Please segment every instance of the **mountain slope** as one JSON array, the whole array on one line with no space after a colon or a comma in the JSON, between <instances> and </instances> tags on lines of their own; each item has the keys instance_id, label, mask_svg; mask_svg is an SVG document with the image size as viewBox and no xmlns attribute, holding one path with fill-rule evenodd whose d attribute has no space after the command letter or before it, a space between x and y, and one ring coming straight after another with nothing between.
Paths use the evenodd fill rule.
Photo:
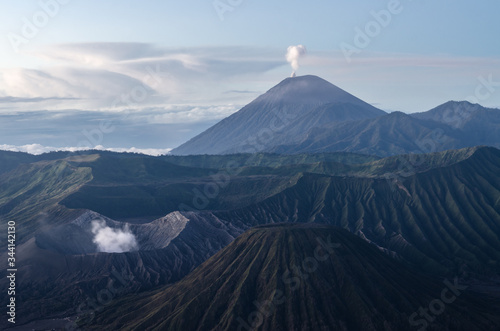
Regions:
<instances>
[{"instance_id":1,"label":"mountain slope","mask_svg":"<svg viewBox=\"0 0 500 331\"><path fill-rule=\"evenodd\" d=\"M255 228L248 231L176 284L139 297L128 297L120 300L98 315L95 328L130 330L134 329L149 330L250 330L256 328L260 330L402 330L421 325L423 319L416 314L410 318L420 307L427 307L446 287L440 282L408 269L371 245L342 229L323 225L275 225ZM459 298L434 320L428 330L469 330L481 328L493 330L498 317L494 317L489 301L477 299L467 293L461 293Z\"/></svg>"},{"instance_id":2,"label":"mountain slope","mask_svg":"<svg viewBox=\"0 0 500 331\"><path fill-rule=\"evenodd\" d=\"M411 114L411 116L416 118L430 120L446 124L455 128L462 128L477 112L486 110L493 111L495 109L488 109L483 107L478 104L473 104L466 101L459 102L455 101L449 101L430 110L425 112Z\"/></svg>"},{"instance_id":3,"label":"mountain slope","mask_svg":"<svg viewBox=\"0 0 500 331\"><path fill-rule=\"evenodd\" d=\"M63 214L69 211L63 211L59 204L62 199L77 191L86 183L92 180L91 168L75 167L66 159L53 161L43 161L27 164L22 164L13 170L0 175L0 218L15 221L17 226L16 233L16 240L18 244L34 232L42 225L56 224L60 219L58 214ZM0 225L2 230L7 228L7 223L3 221ZM0 239L0 243L5 243L6 237ZM47 217L48 213L52 216Z\"/></svg>"},{"instance_id":4,"label":"mountain slope","mask_svg":"<svg viewBox=\"0 0 500 331\"><path fill-rule=\"evenodd\" d=\"M20 152L0 151L0 174L4 173L16 168L18 166L23 163L28 163L36 161L36 156Z\"/></svg>"},{"instance_id":5,"label":"mountain slope","mask_svg":"<svg viewBox=\"0 0 500 331\"><path fill-rule=\"evenodd\" d=\"M242 229L223 223L215 217L208 215L202 218L193 213L173 213L150 223L138 225L128 225L138 242L138 248L132 251L109 253L97 250L93 235L88 229L92 220L104 221L111 229L123 228L124 223L116 222L94 212L86 211L74 220L65 224L43 229L33 238L17 246L16 253L18 269L16 280L18 306L16 324L20 325L32 321L38 323L44 319L80 315L82 311L95 310L100 311L107 303L108 298L103 299L98 295L104 291L112 291L113 300L125 294L140 292L177 281L222 248L226 246L247 228ZM3 269L0 273L0 286L8 288L7 270ZM4 318L0 323L0 329L5 329L9 323ZM2 300L7 300L6 292L0 296ZM7 259L7 254L3 253L0 257Z\"/></svg>"},{"instance_id":6,"label":"mountain slope","mask_svg":"<svg viewBox=\"0 0 500 331\"><path fill-rule=\"evenodd\" d=\"M427 112L412 114L405 114L400 111L370 119L342 122L327 122L304 133L296 135L295 140L287 140L275 139L275 146L266 148L265 152L284 153L292 154L297 153L342 152L360 153L381 156L386 156L410 153L425 153L483 145L500 147L500 110L486 108L466 102L454 102L450 101Z\"/></svg>"},{"instance_id":7,"label":"mountain slope","mask_svg":"<svg viewBox=\"0 0 500 331\"><path fill-rule=\"evenodd\" d=\"M221 154L245 152L257 152L265 148L257 145L265 145L269 142L264 140L264 135L273 135L279 132L286 133L288 127L294 120L304 116L321 106L330 105L326 108L319 108L324 114L327 110L331 114L326 117L330 121L342 121L346 119L361 119L379 116L385 113L346 92L330 83L316 76L303 76L292 78L287 78L240 110L182 145L174 149L171 153L177 155L200 154ZM305 132L312 128L315 122L307 123L302 121L299 126L291 126L296 131ZM344 109L336 116L335 107L331 108L331 104L341 103ZM356 109L351 115L347 116L345 109L349 104ZM251 139L260 139L259 144L253 143ZM294 134L289 134L287 138L293 138Z\"/></svg>"},{"instance_id":8,"label":"mountain slope","mask_svg":"<svg viewBox=\"0 0 500 331\"><path fill-rule=\"evenodd\" d=\"M500 109L486 108L478 104L472 104L465 101L459 102L451 101L426 112L411 114L412 117L430 120L446 124L451 127L456 128L460 130L461 137L460 146L467 147L467 146L486 145L500 147Z\"/></svg>"},{"instance_id":9,"label":"mountain slope","mask_svg":"<svg viewBox=\"0 0 500 331\"><path fill-rule=\"evenodd\" d=\"M310 222L325 223L341 227L354 233L430 273L446 275L470 272L474 274L493 275L500 272L500 183L500 150L483 147L457 153L445 152L432 154L410 162L393 163L397 157L375 161L372 170L380 175L368 177L329 176L303 173L296 183L281 192L258 203L240 209L213 212L218 218L229 220L235 224L248 224L282 222ZM450 163L450 153L461 161ZM440 168L439 163L448 164ZM383 167L389 171L384 174ZM434 163L433 168L427 166Z\"/></svg>"},{"instance_id":10,"label":"mountain slope","mask_svg":"<svg viewBox=\"0 0 500 331\"><path fill-rule=\"evenodd\" d=\"M474 276L490 282L500 271L500 151L488 146L428 154L397 156L381 159L346 154L288 155L254 154L183 157L179 156L159 157L107 153L87 155L77 161L62 154L65 159L25 164L1 176L0 197L0 216L7 220L15 219L20 222L18 243L20 307L20 321L53 317L66 312L74 315L77 308L96 293L106 288L113 270L123 271L136 279L125 286L122 293L142 291L177 281L250 227L277 222L304 222L325 223L341 227L374 244L388 254L431 274L450 277L466 275L468 283ZM125 227L124 220L137 239L140 249L122 253L98 253L87 223L78 218L83 215L93 215L106 221L107 225L114 228ZM194 211L176 213L182 203L190 206ZM5 269L0 275L0 285L6 287ZM204 198L208 202L196 211L195 199L199 203ZM155 201L159 209L154 211L148 201ZM171 209L155 219L154 214ZM221 186L213 192L214 183Z\"/></svg>"},{"instance_id":11,"label":"mountain slope","mask_svg":"<svg viewBox=\"0 0 500 331\"><path fill-rule=\"evenodd\" d=\"M39 155L34 155L22 152L12 152L8 151L0 150L0 174L10 171L22 164L32 163L40 161L46 161L53 160L62 159L69 153L61 152L56 152ZM89 151L87 152L81 152L87 154L92 153Z\"/></svg>"},{"instance_id":12,"label":"mountain slope","mask_svg":"<svg viewBox=\"0 0 500 331\"><path fill-rule=\"evenodd\" d=\"M234 114L172 151L173 154L225 154L247 152L262 152L286 154L336 152L360 153L384 157L394 155L410 153L425 153L483 145L500 147L500 110L487 108L467 102L459 102L451 101L425 112L410 114L399 112L388 114L360 100L314 75L294 78L288 78Z\"/></svg>"},{"instance_id":13,"label":"mountain slope","mask_svg":"<svg viewBox=\"0 0 500 331\"><path fill-rule=\"evenodd\" d=\"M395 112L377 118L351 122L327 124L312 130L302 137L301 141L292 142L292 144L277 146L268 150L269 152L282 153L311 153L341 151L383 156L412 153L425 153L450 149L460 144L461 137L459 132L443 124L433 121L419 120L401 112Z\"/></svg>"}]
</instances>

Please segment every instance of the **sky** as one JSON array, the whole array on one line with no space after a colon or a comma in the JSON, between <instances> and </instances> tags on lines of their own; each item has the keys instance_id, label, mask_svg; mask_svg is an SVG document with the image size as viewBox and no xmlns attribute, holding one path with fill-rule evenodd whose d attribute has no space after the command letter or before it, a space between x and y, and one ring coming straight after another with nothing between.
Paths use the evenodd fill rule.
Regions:
<instances>
[{"instance_id":1,"label":"sky","mask_svg":"<svg viewBox=\"0 0 500 331\"><path fill-rule=\"evenodd\" d=\"M285 56L289 46L303 45L308 52L298 59L297 75L314 74L323 78L369 103L386 111L402 111L408 113L426 111L450 100L467 100L489 107L500 108L500 45L498 41L500 2L492 0L477 2L458 0L358 0L267 1L259 0L186 0L182 1L76 0L0 0L0 149L29 151L35 153L64 148L70 149L95 148L125 151L139 151L155 154L167 152L238 110L291 74L292 69Z\"/></svg>"}]
</instances>

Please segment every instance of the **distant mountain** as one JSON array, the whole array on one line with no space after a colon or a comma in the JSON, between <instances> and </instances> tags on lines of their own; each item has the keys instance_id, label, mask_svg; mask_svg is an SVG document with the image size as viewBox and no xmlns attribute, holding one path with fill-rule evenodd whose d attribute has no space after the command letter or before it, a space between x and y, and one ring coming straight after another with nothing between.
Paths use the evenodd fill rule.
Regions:
<instances>
[{"instance_id":1,"label":"distant mountain","mask_svg":"<svg viewBox=\"0 0 500 331\"><path fill-rule=\"evenodd\" d=\"M98 315L92 329L125 330L354 330L410 330L425 327L429 330L494 330L500 321L489 301L479 299L462 290L453 294L446 284L453 286L450 280L443 282L428 277L394 260L374 246L342 229L325 225L294 225L288 224L253 228L242 235L179 282L171 286L138 296L129 296L117 301ZM428 307L443 291L460 297L437 314L432 314L428 321L418 312L421 307Z\"/></svg>"},{"instance_id":2,"label":"distant mountain","mask_svg":"<svg viewBox=\"0 0 500 331\"><path fill-rule=\"evenodd\" d=\"M487 145L500 147L500 109L490 108L486 108L476 104L472 104L466 101L460 102L450 101L427 112L411 114L415 118L430 120L443 123L454 128L457 128L461 139L458 144L454 146L454 148L475 146L480 145Z\"/></svg>"},{"instance_id":3,"label":"distant mountain","mask_svg":"<svg viewBox=\"0 0 500 331\"><path fill-rule=\"evenodd\" d=\"M257 152L274 145L273 137L279 134L284 135L283 141L293 140L296 135L309 131L321 123L343 122L349 120L357 120L376 117L387 113L370 105L328 82L316 76L300 76L302 77L287 78L240 110L174 150L170 153L177 155L200 154L221 154L245 152Z\"/></svg>"},{"instance_id":4,"label":"distant mountain","mask_svg":"<svg viewBox=\"0 0 500 331\"><path fill-rule=\"evenodd\" d=\"M466 101L456 102L458 101L449 101L435 108L425 112L411 114L411 116L419 119L430 120L448 125L455 128L463 128L465 124L480 112L486 112L495 111L495 109L488 109L483 107L478 104L473 104Z\"/></svg>"},{"instance_id":5,"label":"distant mountain","mask_svg":"<svg viewBox=\"0 0 500 331\"><path fill-rule=\"evenodd\" d=\"M290 154L307 152L308 153L331 152L337 151L361 153L370 155L387 156L411 153L425 153L450 149L457 145L460 138L459 133L447 126L438 122L419 120L401 112L395 112L372 119L341 123L326 124L311 130L301 137L302 140L269 148L270 152Z\"/></svg>"},{"instance_id":6,"label":"distant mountain","mask_svg":"<svg viewBox=\"0 0 500 331\"><path fill-rule=\"evenodd\" d=\"M372 119L342 122L332 122L317 126L304 134L296 136L294 140L275 139L275 146L268 148L265 152L292 154L296 153L343 152L360 153L385 157L393 155L413 153L428 153L481 145L500 147L500 110L486 108L466 102L448 102L425 113L407 114L400 112L395 112Z\"/></svg>"},{"instance_id":7,"label":"distant mountain","mask_svg":"<svg viewBox=\"0 0 500 331\"><path fill-rule=\"evenodd\" d=\"M173 155L204 154L231 154L245 152L265 152L285 154L335 152L360 153L384 157L394 155L412 153L427 153L483 145L500 147L500 110L482 107L465 101L461 102L451 101L426 112L411 114L396 112L388 114L372 106L316 76L303 76L292 78L288 78L237 112L172 151Z\"/></svg>"}]
</instances>

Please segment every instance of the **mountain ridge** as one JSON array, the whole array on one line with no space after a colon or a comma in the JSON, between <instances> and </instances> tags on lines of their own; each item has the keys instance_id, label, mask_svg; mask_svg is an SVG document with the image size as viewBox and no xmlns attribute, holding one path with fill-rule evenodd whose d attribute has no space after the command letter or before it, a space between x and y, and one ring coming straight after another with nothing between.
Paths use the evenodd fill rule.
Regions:
<instances>
[{"instance_id":1,"label":"mountain ridge","mask_svg":"<svg viewBox=\"0 0 500 331\"><path fill-rule=\"evenodd\" d=\"M420 155L411 154L380 159L342 153L329 155L297 156L259 154L255 155L178 157L150 157L135 155L104 153L103 157L89 156L78 162L64 154L64 159L20 166L12 172L0 176L0 217L18 220L20 268L18 285L23 296L19 298L29 304L18 312L28 319L38 319L66 311L71 315L80 302L105 287L111 268L131 274L136 280L127 285L125 293L149 290L178 280L249 228L264 224L282 222L307 222L324 223L343 228L371 243L387 254L430 274L446 277L462 276L472 278L480 276L488 284L500 271L500 222L500 150L490 147L475 147L459 150ZM96 253L70 240L62 244L57 240L60 236L75 233L75 221L85 209L111 227L129 227L135 234L140 247L138 251L119 253ZM33 187L46 190L50 201L38 205L39 209L32 208L36 203ZM62 287L45 285L57 276ZM219 191L205 191L209 184L212 190L214 182L220 184ZM23 199L5 199L5 192L9 196L24 194ZM202 202L204 192L207 204L197 208L193 201ZM154 239L164 231L168 240ZM183 202L193 208L178 211ZM167 160L176 161L176 168L168 164ZM29 277L37 274L38 282ZM120 219L127 215L131 221ZM8 179L12 173L18 177ZM172 203L172 195L178 198ZM156 211L153 206L163 208Z\"/></svg>"},{"instance_id":2,"label":"mountain ridge","mask_svg":"<svg viewBox=\"0 0 500 331\"><path fill-rule=\"evenodd\" d=\"M284 154L332 152L349 152L376 155L381 157L411 153L425 153L483 145L500 147L500 109L487 108L465 101L450 101L424 112L408 114L401 112L387 113L365 102L319 77L309 75L292 78L287 78L241 109L185 143L171 151L172 155L207 154L232 154L246 152L266 152Z\"/></svg>"},{"instance_id":3,"label":"mountain ridge","mask_svg":"<svg viewBox=\"0 0 500 331\"><path fill-rule=\"evenodd\" d=\"M134 297L123 298L97 316L96 322L91 329L106 327L115 329L212 330L319 330L330 329L353 330L408 329L415 326L421 326L422 320L416 321L418 307L427 306L443 288L443 284L418 272L409 269L380 251L375 247L343 229L319 224L277 224L252 228L208 260L179 282L169 287L164 287L138 298ZM486 329L494 329L495 317L487 302L472 298L468 293L460 293L461 300L447 307L446 311L430 324L429 330L468 330L479 325Z\"/></svg>"},{"instance_id":4,"label":"mountain ridge","mask_svg":"<svg viewBox=\"0 0 500 331\"><path fill-rule=\"evenodd\" d=\"M321 105L336 103L352 104L362 111L358 111L358 118L363 118L379 116L386 113L378 109L319 77L310 75L291 78L287 78L241 109L170 152L174 155L199 154L224 154L242 152L257 152L262 149L248 139L258 139L265 134L274 134L278 132L285 132L290 123L297 118L303 116ZM260 144L266 143L261 140Z\"/></svg>"}]
</instances>

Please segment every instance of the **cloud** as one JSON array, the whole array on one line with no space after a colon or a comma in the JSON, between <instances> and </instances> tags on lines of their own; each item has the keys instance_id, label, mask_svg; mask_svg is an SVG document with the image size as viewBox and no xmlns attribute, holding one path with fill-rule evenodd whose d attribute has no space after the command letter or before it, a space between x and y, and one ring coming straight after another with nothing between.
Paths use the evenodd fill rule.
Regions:
<instances>
[{"instance_id":1,"label":"cloud","mask_svg":"<svg viewBox=\"0 0 500 331\"><path fill-rule=\"evenodd\" d=\"M7 68L0 73L0 97L9 97L12 102L39 98L44 101L44 109L56 110L65 109L140 109L144 107L161 106L166 104L203 103L223 95L224 91L231 89L248 76L256 77L283 65L280 55L264 49L245 47L213 47L167 48L144 43L81 43L46 46L26 54L43 60L42 64L35 69L29 68ZM25 109L33 110L32 105L26 105Z\"/></svg>"},{"instance_id":2,"label":"cloud","mask_svg":"<svg viewBox=\"0 0 500 331\"><path fill-rule=\"evenodd\" d=\"M0 103L37 103L50 100L74 100L77 98L59 98L55 97L47 98L36 97L30 98L25 98L8 96L6 97L0 97Z\"/></svg>"},{"instance_id":3,"label":"cloud","mask_svg":"<svg viewBox=\"0 0 500 331\"><path fill-rule=\"evenodd\" d=\"M55 147L45 146L38 144L30 144L19 146L3 144L4 145L0 145L0 150L18 152L23 152L31 154L36 155L57 151L77 152L79 151L92 150L109 151L123 153L136 153L155 156L164 155L169 153L173 148L160 149L150 148L137 148L133 147L129 148L106 148L100 145L97 146L91 149L84 147Z\"/></svg>"},{"instance_id":4,"label":"cloud","mask_svg":"<svg viewBox=\"0 0 500 331\"><path fill-rule=\"evenodd\" d=\"M156 94L155 90L133 77L117 72L112 72L105 70L62 67L56 67L44 70L26 69L5 69L0 76L0 87L6 101L8 96L12 101L21 100L38 99L42 101L52 100L52 104L56 105L55 110L61 106L75 108L79 106L97 108L106 105L111 106L113 101L125 94L134 92L138 88L142 89L135 92L152 96ZM121 102L125 105L131 104L134 100L127 102Z\"/></svg>"},{"instance_id":5,"label":"cloud","mask_svg":"<svg viewBox=\"0 0 500 331\"><path fill-rule=\"evenodd\" d=\"M239 105L215 106L185 105L168 105L163 107L150 107L139 110L121 111L86 111L76 110L30 111L20 111L6 110L0 113L0 143L3 149L15 150L39 154L55 150L71 150L95 148L99 145L105 150L145 153L153 155L162 154L190 139L195 135L207 129L218 121L230 115L239 109ZM110 128L104 131L102 128Z\"/></svg>"},{"instance_id":6,"label":"cloud","mask_svg":"<svg viewBox=\"0 0 500 331\"><path fill-rule=\"evenodd\" d=\"M182 122L182 111L174 114L169 107L191 105L207 108L211 105L245 104L254 99L252 93L235 93L246 91L264 92L287 76L288 69L283 60L283 49L233 46L221 47L192 47L178 48L162 47L146 43L77 43L46 46L28 54L40 63L35 69L21 68L3 68L0 72L0 113L39 110L62 111L77 109L89 111L108 111L164 109L167 114L161 120ZM288 59L293 68L307 65L307 74L316 74L367 101L380 103L384 109L401 109L405 111L424 111L427 107L453 99L465 99L476 89L477 77L492 74L496 83L500 76L500 60L495 58L434 56L364 52L347 66L341 51L309 51L307 57L300 57L301 47L291 46ZM488 106L498 108L500 97L497 93L484 102ZM192 121L196 119L194 106L184 108L187 120ZM15 143L10 144L22 145L29 142Z\"/></svg>"},{"instance_id":7,"label":"cloud","mask_svg":"<svg viewBox=\"0 0 500 331\"><path fill-rule=\"evenodd\" d=\"M229 90L222 93L229 94L233 93L236 94L257 94L260 92L248 90Z\"/></svg>"},{"instance_id":8,"label":"cloud","mask_svg":"<svg viewBox=\"0 0 500 331\"><path fill-rule=\"evenodd\" d=\"M138 244L135 236L129 228L127 223L123 229L112 228L107 226L105 220L93 220L91 224L92 228L92 232L95 236L93 242L97 245L100 252L113 253L120 253L138 250Z\"/></svg>"},{"instance_id":9,"label":"cloud","mask_svg":"<svg viewBox=\"0 0 500 331\"><path fill-rule=\"evenodd\" d=\"M207 121L222 120L235 112L242 107L234 105L228 105L226 106L173 106L157 109L144 109L143 111L135 113L129 115L131 121L137 121L146 122L150 124L165 124L186 123L205 122Z\"/></svg>"},{"instance_id":10,"label":"cloud","mask_svg":"<svg viewBox=\"0 0 500 331\"><path fill-rule=\"evenodd\" d=\"M165 54L165 51L147 43L138 43L102 42L100 43L80 43L58 44L44 47L36 52L31 52L30 54L50 61L57 62L62 61L74 64L74 63L98 65L115 61L125 61L146 58L156 57Z\"/></svg>"},{"instance_id":11,"label":"cloud","mask_svg":"<svg viewBox=\"0 0 500 331\"><path fill-rule=\"evenodd\" d=\"M289 46L287 49L286 58L287 62L289 62L293 70L292 77L295 73L295 71L297 71L299 67L299 59L304 56L307 52L307 49L302 45L298 45L296 46Z\"/></svg>"}]
</instances>

